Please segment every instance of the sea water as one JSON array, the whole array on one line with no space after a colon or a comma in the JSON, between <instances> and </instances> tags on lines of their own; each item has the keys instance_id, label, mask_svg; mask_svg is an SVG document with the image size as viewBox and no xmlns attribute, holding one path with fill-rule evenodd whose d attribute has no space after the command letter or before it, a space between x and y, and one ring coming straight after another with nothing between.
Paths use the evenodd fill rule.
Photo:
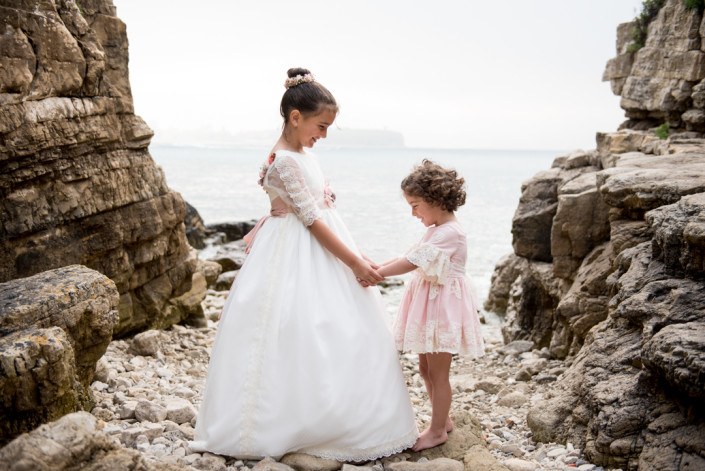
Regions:
<instances>
[{"instance_id":1,"label":"sea water","mask_svg":"<svg viewBox=\"0 0 705 471\"><path fill-rule=\"evenodd\" d=\"M553 158L565 152L552 150L487 150L465 149L361 148L334 149L317 148L312 150L317 156L324 173L337 197L336 206L362 252L372 259L381 262L402 255L424 235L426 228L414 217L400 190L400 182L424 157L456 170L466 181L467 199L465 205L458 210L457 217L467 233L468 243L467 272L475 286L481 303L486 299L494 266L501 257L512 251L511 221L521 195L521 184L539 171L550 168ZM176 147L152 145L150 151L157 164L162 167L168 184L197 209L206 224L259 218L269 212L268 196L257 183L259 168L266 158L268 149Z\"/></svg>"}]
</instances>

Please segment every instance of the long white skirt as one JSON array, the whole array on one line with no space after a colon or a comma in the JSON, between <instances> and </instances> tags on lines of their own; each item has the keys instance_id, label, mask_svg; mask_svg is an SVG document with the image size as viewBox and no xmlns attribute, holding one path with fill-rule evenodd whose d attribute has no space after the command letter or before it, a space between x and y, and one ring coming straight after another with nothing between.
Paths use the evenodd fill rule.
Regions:
<instances>
[{"instance_id":1,"label":"long white skirt","mask_svg":"<svg viewBox=\"0 0 705 471\"><path fill-rule=\"evenodd\" d=\"M191 449L244 458L279 457L289 452L299 452L342 461L365 461L396 453L414 444L418 434L408 393L378 288L361 288L350 270L322 246L292 213L284 217L270 217L260 229L251 250L232 287L224 307L211 356L206 386ZM357 251L348 230L334 210L324 210L322 220L352 249Z\"/></svg>"}]
</instances>

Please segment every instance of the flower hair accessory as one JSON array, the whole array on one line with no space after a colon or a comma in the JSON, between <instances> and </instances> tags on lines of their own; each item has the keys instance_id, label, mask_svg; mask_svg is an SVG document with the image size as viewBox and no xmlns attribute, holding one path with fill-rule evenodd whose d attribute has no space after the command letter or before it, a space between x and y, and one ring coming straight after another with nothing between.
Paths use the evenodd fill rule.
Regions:
<instances>
[{"instance_id":1,"label":"flower hair accessory","mask_svg":"<svg viewBox=\"0 0 705 471\"><path fill-rule=\"evenodd\" d=\"M284 84L286 89L288 89L299 85L303 83L309 83L314 81L313 75L309 73L304 75L298 75L286 79Z\"/></svg>"}]
</instances>

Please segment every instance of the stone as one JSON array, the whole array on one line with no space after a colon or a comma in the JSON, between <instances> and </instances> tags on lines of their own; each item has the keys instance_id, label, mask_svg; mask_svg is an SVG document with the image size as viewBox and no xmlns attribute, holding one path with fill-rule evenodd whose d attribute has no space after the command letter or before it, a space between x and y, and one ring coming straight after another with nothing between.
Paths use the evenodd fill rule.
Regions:
<instances>
[{"instance_id":1,"label":"stone","mask_svg":"<svg viewBox=\"0 0 705 471\"><path fill-rule=\"evenodd\" d=\"M250 230L252 230L257 222L257 220L248 220L246 221L226 222L206 225L209 232L220 232L224 233L226 237L224 242L240 241Z\"/></svg>"},{"instance_id":2,"label":"stone","mask_svg":"<svg viewBox=\"0 0 705 471\"><path fill-rule=\"evenodd\" d=\"M501 378L489 376L480 380L475 383L475 390L480 390L486 392L490 394L496 394L501 390L504 385L504 382Z\"/></svg>"},{"instance_id":3,"label":"stone","mask_svg":"<svg viewBox=\"0 0 705 471\"><path fill-rule=\"evenodd\" d=\"M513 455L517 457L521 457L525 454L524 452L517 444L513 443L506 443L499 448L502 453L509 454Z\"/></svg>"},{"instance_id":4,"label":"stone","mask_svg":"<svg viewBox=\"0 0 705 471\"><path fill-rule=\"evenodd\" d=\"M193 461L192 466L197 469L204 471L226 471L226 460L223 456L216 455L209 453L204 453L203 455L198 457Z\"/></svg>"},{"instance_id":5,"label":"stone","mask_svg":"<svg viewBox=\"0 0 705 471\"><path fill-rule=\"evenodd\" d=\"M47 329L29 328L0 338L0 414L3 418L0 422L0 443L4 443L23 432L29 431L43 423L55 420L68 413L81 409L81 398L88 406L92 403L90 390L77 387L75 357L65 331L58 327L52 327Z\"/></svg>"},{"instance_id":6,"label":"stone","mask_svg":"<svg viewBox=\"0 0 705 471\"><path fill-rule=\"evenodd\" d=\"M511 253L501 258L496 265L491 278L491 286L486 300L483 307L486 311L495 312L501 314L506 313L507 307L512 286L529 262L524 258Z\"/></svg>"},{"instance_id":7,"label":"stone","mask_svg":"<svg viewBox=\"0 0 705 471\"><path fill-rule=\"evenodd\" d=\"M515 355L530 351L534 348L534 344L532 341L524 340L516 340L508 343L500 348L500 352L507 354L511 354Z\"/></svg>"},{"instance_id":8,"label":"stone","mask_svg":"<svg viewBox=\"0 0 705 471\"><path fill-rule=\"evenodd\" d=\"M222 271L222 266L216 262L205 260L200 260L199 258L198 262L197 269L202 272L206 280L207 287L211 288L214 287L215 283Z\"/></svg>"},{"instance_id":9,"label":"stone","mask_svg":"<svg viewBox=\"0 0 705 471\"><path fill-rule=\"evenodd\" d=\"M245 247L242 241L237 241L235 242L231 242L218 246L216 252L211 256L206 259L220 264L223 272L239 270L244 262L246 256L244 251Z\"/></svg>"},{"instance_id":10,"label":"stone","mask_svg":"<svg viewBox=\"0 0 705 471\"><path fill-rule=\"evenodd\" d=\"M516 458L509 458L511 459L504 460L503 463L504 466L511 471L535 471L537 468L537 466L531 462Z\"/></svg>"},{"instance_id":11,"label":"stone","mask_svg":"<svg viewBox=\"0 0 705 471\"><path fill-rule=\"evenodd\" d=\"M65 416L57 421L46 424L29 433L21 435L0 450L0 468L10 471L17 471L31 469L39 471L68 471L80 469L100 470L105 469L129 469L149 471L157 471L165 468L153 464L137 451L120 447L113 442L110 437L100 430L99 421L88 412L76 412ZM188 468L178 465L174 465L168 469L179 470Z\"/></svg>"},{"instance_id":12,"label":"stone","mask_svg":"<svg viewBox=\"0 0 705 471\"><path fill-rule=\"evenodd\" d=\"M486 471L508 471L507 467L499 463L483 445L477 444L473 444L467 448L466 453L464 457L465 469L467 471L481 470Z\"/></svg>"},{"instance_id":13,"label":"stone","mask_svg":"<svg viewBox=\"0 0 705 471\"><path fill-rule=\"evenodd\" d=\"M528 398L522 393L517 391L508 394L497 401L498 405L509 407L518 407L528 402Z\"/></svg>"},{"instance_id":14,"label":"stone","mask_svg":"<svg viewBox=\"0 0 705 471\"><path fill-rule=\"evenodd\" d=\"M468 449L474 445L478 445L486 450L480 424L470 413L464 411L454 414L454 429L452 433L448 434L448 440L442 445L417 452L410 452L410 459L418 461L422 457L432 461L438 458L447 458L457 461L463 461Z\"/></svg>"},{"instance_id":15,"label":"stone","mask_svg":"<svg viewBox=\"0 0 705 471\"><path fill-rule=\"evenodd\" d=\"M162 406L146 400L139 400L135 408L135 418L140 421L161 422L167 418L167 410Z\"/></svg>"},{"instance_id":16,"label":"stone","mask_svg":"<svg viewBox=\"0 0 705 471\"><path fill-rule=\"evenodd\" d=\"M423 462L403 461L387 464L384 468L393 471L464 471L464 466L463 462L446 458L437 458Z\"/></svg>"},{"instance_id":17,"label":"stone","mask_svg":"<svg viewBox=\"0 0 705 471\"><path fill-rule=\"evenodd\" d=\"M135 412L137 405L137 401L127 401L122 404L118 410L118 415L119 413L120 418L125 419L135 418Z\"/></svg>"},{"instance_id":18,"label":"stone","mask_svg":"<svg viewBox=\"0 0 705 471\"><path fill-rule=\"evenodd\" d=\"M159 331L153 330L142 332L134 336L132 340L132 347L138 355L149 356L155 356L160 349L160 336Z\"/></svg>"},{"instance_id":19,"label":"stone","mask_svg":"<svg viewBox=\"0 0 705 471\"><path fill-rule=\"evenodd\" d=\"M96 364L106 350L114 328L118 322L118 294L114 283L104 275L82 266L68 266L25 278L0 284L0 375L0 444L45 422L55 420L65 414L83 409L91 410L94 406L90 385L93 381Z\"/></svg>"},{"instance_id":20,"label":"stone","mask_svg":"<svg viewBox=\"0 0 705 471\"><path fill-rule=\"evenodd\" d=\"M281 458L280 463L284 464L298 471L336 471L340 469L343 463L330 459L326 459L301 453L290 453L285 455Z\"/></svg>"},{"instance_id":21,"label":"stone","mask_svg":"<svg viewBox=\"0 0 705 471\"><path fill-rule=\"evenodd\" d=\"M256 464L252 469L254 471L291 471L295 469L287 465L276 461L271 458L267 457Z\"/></svg>"},{"instance_id":22,"label":"stone","mask_svg":"<svg viewBox=\"0 0 705 471\"><path fill-rule=\"evenodd\" d=\"M218 291L229 291L237 276L240 270L233 270L221 273L218 277L216 283L215 281L214 288Z\"/></svg>"},{"instance_id":23,"label":"stone","mask_svg":"<svg viewBox=\"0 0 705 471\"><path fill-rule=\"evenodd\" d=\"M197 412L195 408L190 401L180 398L168 398L165 402L167 417L167 419L179 424L189 423L196 416Z\"/></svg>"},{"instance_id":24,"label":"stone","mask_svg":"<svg viewBox=\"0 0 705 471\"><path fill-rule=\"evenodd\" d=\"M104 383L108 383L110 374L109 366L107 362L104 357L101 357L96 364L96 367L94 375L94 380L103 382Z\"/></svg>"},{"instance_id":25,"label":"stone","mask_svg":"<svg viewBox=\"0 0 705 471\"><path fill-rule=\"evenodd\" d=\"M210 231L206 228L198 210L187 202L185 202L186 209L184 219L185 233L190 246L196 249L204 249L206 246L205 241L208 236Z\"/></svg>"}]
</instances>

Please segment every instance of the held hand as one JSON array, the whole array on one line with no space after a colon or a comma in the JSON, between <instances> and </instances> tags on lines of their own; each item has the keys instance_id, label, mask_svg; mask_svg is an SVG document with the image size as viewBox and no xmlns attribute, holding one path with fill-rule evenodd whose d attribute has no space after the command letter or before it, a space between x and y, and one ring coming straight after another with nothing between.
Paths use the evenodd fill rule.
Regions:
<instances>
[{"instance_id":1,"label":"held hand","mask_svg":"<svg viewBox=\"0 0 705 471\"><path fill-rule=\"evenodd\" d=\"M375 270L377 270L381 267L369 258L364 254L361 254L363 259L369 263L371 267Z\"/></svg>"},{"instance_id":2,"label":"held hand","mask_svg":"<svg viewBox=\"0 0 705 471\"><path fill-rule=\"evenodd\" d=\"M356 278L361 285L366 287L367 286L375 285L379 282L383 280L383 277L379 275L374 268L371 267L369 263L364 260L360 258L351 267L352 270L356 277Z\"/></svg>"}]
</instances>

